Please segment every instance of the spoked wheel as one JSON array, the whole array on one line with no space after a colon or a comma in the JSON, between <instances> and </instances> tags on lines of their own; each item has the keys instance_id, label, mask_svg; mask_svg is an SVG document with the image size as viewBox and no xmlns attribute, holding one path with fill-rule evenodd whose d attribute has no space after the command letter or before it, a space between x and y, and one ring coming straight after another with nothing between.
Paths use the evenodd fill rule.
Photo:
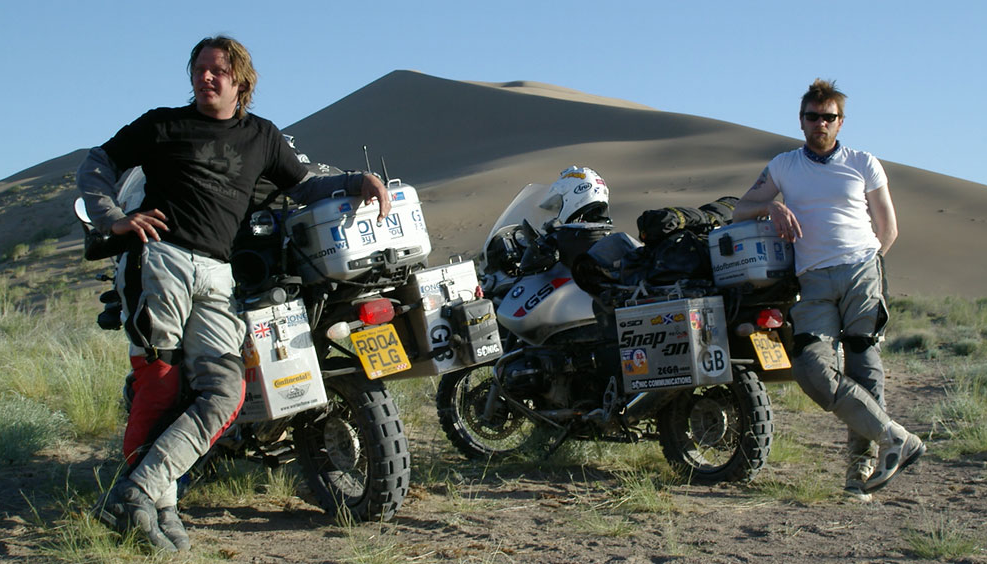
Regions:
<instances>
[{"instance_id":1,"label":"spoked wheel","mask_svg":"<svg viewBox=\"0 0 987 564\"><path fill-rule=\"evenodd\" d=\"M753 479L767 461L773 431L773 423L770 402L764 387L753 372L735 367L732 384L683 391L663 408L659 417L659 439L666 459L679 471L694 481L709 483L728 481L748 481Z\"/></svg>"},{"instance_id":2,"label":"spoked wheel","mask_svg":"<svg viewBox=\"0 0 987 564\"><path fill-rule=\"evenodd\" d=\"M535 425L526 417L512 408L499 396L491 396L490 392L494 384L492 367L483 366L445 374L440 381L436 398L439 420L446 435L461 453L470 458L498 457L514 452L527 445L535 429ZM492 404L488 411L488 400Z\"/></svg>"},{"instance_id":3,"label":"spoked wheel","mask_svg":"<svg viewBox=\"0 0 987 564\"><path fill-rule=\"evenodd\" d=\"M304 477L323 509L337 518L343 513L356 520L372 520L381 521L390 519L400 507L407 493L410 479L410 458L407 439L393 399L382 382L369 380L361 373L324 379L330 402L323 410L310 410L299 415L294 422L293 439Z\"/></svg>"}]
</instances>

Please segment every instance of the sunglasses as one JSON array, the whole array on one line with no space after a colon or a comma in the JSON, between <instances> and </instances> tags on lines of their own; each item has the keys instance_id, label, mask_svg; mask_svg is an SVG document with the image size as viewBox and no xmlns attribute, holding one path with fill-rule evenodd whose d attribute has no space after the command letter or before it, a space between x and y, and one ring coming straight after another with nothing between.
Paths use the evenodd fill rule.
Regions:
<instances>
[{"instance_id":1,"label":"sunglasses","mask_svg":"<svg viewBox=\"0 0 987 564\"><path fill-rule=\"evenodd\" d=\"M816 112L804 112L802 115L804 119L810 122L815 122L819 119L822 118L825 122L830 123L834 122L840 115L833 113L825 113L821 114Z\"/></svg>"}]
</instances>

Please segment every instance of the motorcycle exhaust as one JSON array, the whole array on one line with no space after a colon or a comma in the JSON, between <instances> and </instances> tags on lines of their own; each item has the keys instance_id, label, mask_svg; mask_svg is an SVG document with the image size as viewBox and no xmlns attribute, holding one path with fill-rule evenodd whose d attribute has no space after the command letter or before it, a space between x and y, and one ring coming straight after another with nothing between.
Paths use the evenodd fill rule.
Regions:
<instances>
[{"instance_id":1,"label":"motorcycle exhaust","mask_svg":"<svg viewBox=\"0 0 987 564\"><path fill-rule=\"evenodd\" d=\"M634 397L625 407L624 417L627 421L632 423L645 418L653 416L663 405L669 401L671 395L665 392L658 391L642 392Z\"/></svg>"}]
</instances>

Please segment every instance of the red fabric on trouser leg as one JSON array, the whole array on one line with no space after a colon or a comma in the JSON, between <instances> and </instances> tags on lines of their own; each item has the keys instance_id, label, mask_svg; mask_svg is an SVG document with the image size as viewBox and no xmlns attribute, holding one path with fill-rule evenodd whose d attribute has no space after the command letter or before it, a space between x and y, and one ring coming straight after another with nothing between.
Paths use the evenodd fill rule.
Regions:
<instances>
[{"instance_id":1,"label":"red fabric on trouser leg","mask_svg":"<svg viewBox=\"0 0 987 564\"><path fill-rule=\"evenodd\" d=\"M179 367L167 364L159 359L149 364L143 356L133 356L131 360L133 371L133 382L131 386L133 397L123 442L123 450L125 459L129 465L135 464L142 447L154 440L150 435L157 428L161 431L160 423L162 418L174 414L174 408L178 400L181 388Z\"/></svg>"}]
</instances>

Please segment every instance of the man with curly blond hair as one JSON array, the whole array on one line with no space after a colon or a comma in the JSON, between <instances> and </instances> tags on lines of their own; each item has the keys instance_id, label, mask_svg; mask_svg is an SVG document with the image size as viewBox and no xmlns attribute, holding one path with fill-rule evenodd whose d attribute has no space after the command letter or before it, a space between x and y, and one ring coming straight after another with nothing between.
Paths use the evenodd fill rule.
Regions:
<instances>
[{"instance_id":1,"label":"man with curly blond hair","mask_svg":"<svg viewBox=\"0 0 987 564\"><path fill-rule=\"evenodd\" d=\"M248 111L257 77L247 48L230 37L203 38L192 50L188 66L193 95L189 106L152 109L89 153L76 175L89 216L99 231L129 238L129 248L119 258L115 286L123 301L123 325L131 343L132 376L128 379L132 401L122 448L128 470L102 498L95 509L101 520L119 529L138 528L156 548L169 551L189 549L189 538L177 512L177 481L235 420L244 400L243 364L239 356L246 326L236 313L229 259L234 237L246 214L258 180L263 177L299 203L310 203L340 190L380 204L380 221L387 215L391 204L382 181L370 173L351 172L333 176L313 176L300 162L276 126ZM143 199L135 209L121 209L114 186L125 170L140 166L146 178Z\"/></svg>"}]
</instances>

